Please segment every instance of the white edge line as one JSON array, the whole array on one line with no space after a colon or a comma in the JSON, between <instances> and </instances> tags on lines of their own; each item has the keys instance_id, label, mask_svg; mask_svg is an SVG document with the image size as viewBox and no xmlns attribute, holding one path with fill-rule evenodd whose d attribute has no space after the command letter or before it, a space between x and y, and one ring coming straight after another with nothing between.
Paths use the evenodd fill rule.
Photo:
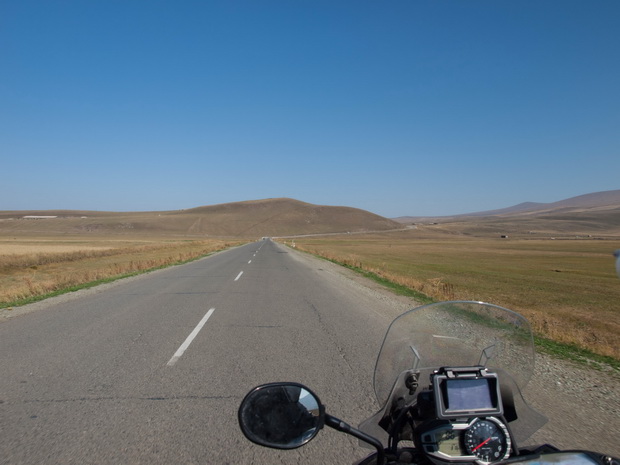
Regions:
<instances>
[{"instance_id":1,"label":"white edge line","mask_svg":"<svg viewBox=\"0 0 620 465\"><path fill-rule=\"evenodd\" d=\"M243 275L243 271L241 271L237 276L234 281L238 281L241 276Z\"/></svg>"},{"instance_id":2,"label":"white edge line","mask_svg":"<svg viewBox=\"0 0 620 465\"><path fill-rule=\"evenodd\" d=\"M215 308L211 308L205 315L183 343L176 352L171 359L167 363L168 366L173 366L183 354L189 346L215 310Z\"/></svg>"}]
</instances>

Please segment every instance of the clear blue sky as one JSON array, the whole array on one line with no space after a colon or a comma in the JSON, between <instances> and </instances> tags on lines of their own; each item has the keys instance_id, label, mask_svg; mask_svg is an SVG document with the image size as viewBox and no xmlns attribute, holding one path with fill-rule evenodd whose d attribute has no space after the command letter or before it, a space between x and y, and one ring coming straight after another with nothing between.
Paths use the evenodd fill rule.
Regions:
<instances>
[{"instance_id":1,"label":"clear blue sky","mask_svg":"<svg viewBox=\"0 0 620 465\"><path fill-rule=\"evenodd\" d=\"M312 203L358 207L389 217L405 215L446 215L507 207L525 201L551 202L582 194L620 188L620 0L226 0L218 1L98 0L4 0L0 6L0 209L168 210L261 198L290 197Z\"/></svg>"}]
</instances>

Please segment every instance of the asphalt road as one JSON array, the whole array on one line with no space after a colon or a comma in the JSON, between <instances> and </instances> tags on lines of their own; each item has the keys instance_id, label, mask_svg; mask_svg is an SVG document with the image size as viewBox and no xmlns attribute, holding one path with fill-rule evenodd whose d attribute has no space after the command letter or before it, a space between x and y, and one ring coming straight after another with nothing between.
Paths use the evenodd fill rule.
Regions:
<instances>
[{"instance_id":1,"label":"asphalt road","mask_svg":"<svg viewBox=\"0 0 620 465\"><path fill-rule=\"evenodd\" d=\"M270 381L292 380L307 384L316 392L331 413L355 425L377 409L371 387L374 362L384 334L394 314L381 311L382 300L375 300L322 269L319 261L307 261L282 246L267 240L232 249L192 263L152 273L84 296L56 303L0 323L0 464L241 463L350 463L366 454L353 439L329 429L306 447L292 451L278 451L254 446L242 436L237 424L237 409L242 398L253 386ZM201 321L203 325L189 346L185 342Z\"/></svg>"},{"instance_id":2,"label":"asphalt road","mask_svg":"<svg viewBox=\"0 0 620 465\"><path fill-rule=\"evenodd\" d=\"M244 395L256 385L272 381L299 381L317 392L329 412L355 426L378 409L372 389L372 376L377 353L390 321L415 303L407 299L396 301L342 276L332 264L300 254L270 241L262 241L209 256L202 260L64 296L0 314L0 464L140 464L351 463L369 453L349 437L326 428L310 445L291 451L277 451L253 445L243 437L237 426L237 409ZM528 400L551 420L532 440L536 443L550 442L564 448L585 448L618 455L620 392L616 377L547 357L537 359L537 374L526 391Z\"/></svg>"}]
</instances>

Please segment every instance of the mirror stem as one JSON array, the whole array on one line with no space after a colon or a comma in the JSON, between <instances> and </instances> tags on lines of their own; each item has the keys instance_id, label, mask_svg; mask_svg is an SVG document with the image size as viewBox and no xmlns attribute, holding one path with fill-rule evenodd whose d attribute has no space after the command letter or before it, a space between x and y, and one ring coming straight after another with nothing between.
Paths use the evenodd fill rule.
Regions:
<instances>
[{"instance_id":1,"label":"mirror stem","mask_svg":"<svg viewBox=\"0 0 620 465\"><path fill-rule=\"evenodd\" d=\"M377 449L377 465L383 465L385 462L385 454L383 445L379 440L360 431L352 427L348 424L337 418L326 413L325 418L325 424L328 426L337 430L353 436L373 446Z\"/></svg>"}]
</instances>

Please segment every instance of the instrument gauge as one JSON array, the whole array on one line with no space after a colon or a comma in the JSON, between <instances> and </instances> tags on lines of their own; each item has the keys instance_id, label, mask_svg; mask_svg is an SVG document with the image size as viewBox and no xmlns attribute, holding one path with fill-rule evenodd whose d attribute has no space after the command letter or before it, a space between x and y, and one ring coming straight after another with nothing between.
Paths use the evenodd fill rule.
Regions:
<instances>
[{"instance_id":1,"label":"instrument gauge","mask_svg":"<svg viewBox=\"0 0 620 465\"><path fill-rule=\"evenodd\" d=\"M488 463L500 461L508 458L510 451L510 440L508 432L505 426L499 421L494 418L488 418L475 421L463 434L463 441L467 452L472 455L478 458L480 462Z\"/></svg>"}]
</instances>

